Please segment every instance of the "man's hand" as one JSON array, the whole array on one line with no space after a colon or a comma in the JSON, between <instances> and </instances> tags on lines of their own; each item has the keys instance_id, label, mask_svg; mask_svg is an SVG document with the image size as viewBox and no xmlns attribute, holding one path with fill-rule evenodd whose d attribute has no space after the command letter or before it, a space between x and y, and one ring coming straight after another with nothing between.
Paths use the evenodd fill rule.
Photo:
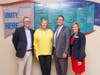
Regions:
<instances>
[{"instance_id":1,"label":"man's hand","mask_svg":"<svg viewBox=\"0 0 100 75\"><path fill-rule=\"evenodd\" d=\"M65 53L63 53L63 57L64 59L67 58L67 54Z\"/></svg>"}]
</instances>

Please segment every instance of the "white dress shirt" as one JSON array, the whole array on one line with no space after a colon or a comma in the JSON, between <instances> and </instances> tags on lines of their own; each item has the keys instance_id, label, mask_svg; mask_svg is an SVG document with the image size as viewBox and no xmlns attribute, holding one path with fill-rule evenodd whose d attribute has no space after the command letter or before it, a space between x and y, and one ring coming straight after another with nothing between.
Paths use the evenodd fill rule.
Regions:
<instances>
[{"instance_id":1,"label":"white dress shirt","mask_svg":"<svg viewBox=\"0 0 100 75\"><path fill-rule=\"evenodd\" d=\"M55 32L54 37L54 48L56 45L56 40L59 35L61 30L63 26L63 25L59 27L58 27Z\"/></svg>"},{"instance_id":2,"label":"white dress shirt","mask_svg":"<svg viewBox=\"0 0 100 75\"><path fill-rule=\"evenodd\" d=\"M25 28L25 30L27 41L27 46L26 50L32 49L32 39L31 41L32 37L31 39L31 33L30 28L29 30L26 26Z\"/></svg>"}]
</instances>

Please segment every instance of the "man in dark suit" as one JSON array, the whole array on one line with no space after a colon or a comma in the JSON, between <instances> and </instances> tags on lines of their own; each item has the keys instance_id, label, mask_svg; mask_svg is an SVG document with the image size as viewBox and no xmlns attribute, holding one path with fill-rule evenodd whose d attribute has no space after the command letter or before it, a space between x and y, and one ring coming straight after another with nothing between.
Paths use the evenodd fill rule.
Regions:
<instances>
[{"instance_id":1,"label":"man in dark suit","mask_svg":"<svg viewBox=\"0 0 100 75\"><path fill-rule=\"evenodd\" d=\"M27 75L31 75L32 60L33 48L33 36L34 32L31 28L30 30L31 20L29 17L24 17L23 20L23 25L25 25L21 27L16 29L13 35L12 41L13 41L14 46L16 50L16 55L18 58L18 75L24 75L24 68L26 70L25 73Z\"/></svg>"},{"instance_id":2,"label":"man in dark suit","mask_svg":"<svg viewBox=\"0 0 100 75\"><path fill-rule=\"evenodd\" d=\"M63 25L64 21L64 18L61 14L59 17L58 15L57 22L58 26L55 32L54 37L54 57L55 63L57 74L58 75L66 75L67 71L68 56L69 48L69 43L70 37L71 33L70 35L70 30Z\"/></svg>"}]
</instances>

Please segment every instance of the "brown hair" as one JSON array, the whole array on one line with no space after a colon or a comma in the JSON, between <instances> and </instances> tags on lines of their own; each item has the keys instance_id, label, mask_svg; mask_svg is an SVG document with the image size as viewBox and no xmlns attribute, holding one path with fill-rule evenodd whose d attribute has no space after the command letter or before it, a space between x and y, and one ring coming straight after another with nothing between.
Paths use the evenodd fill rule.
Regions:
<instances>
[{"instance_id":1,"label":"brown hair","mask_svg":"<svg viewBox=\"0 0 100 75\"><path fill-rule=\"evenodd\" d=\"M57 18L57 21L59 17L62 17L64 22L64 16L63 15L59 15Z\"/></svg>"},{"instance_id":2,"label":"brown hair","mask_svg":"<svg viewBox=\"0 0 100 75\"><path fill-rule=\"evenodd\" d=\"M74 26L72 25L77 25L79 31L80 31L80 27L79 23L75 22L71 25Z\"/></svg>"}]
</instances>

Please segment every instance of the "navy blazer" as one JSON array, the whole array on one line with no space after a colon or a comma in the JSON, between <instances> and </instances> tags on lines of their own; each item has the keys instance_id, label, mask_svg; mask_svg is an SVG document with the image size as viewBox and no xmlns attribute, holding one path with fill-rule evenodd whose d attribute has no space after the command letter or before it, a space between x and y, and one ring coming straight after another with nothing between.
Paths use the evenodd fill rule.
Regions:
<instances>
[{"instance_id":1,"label":"navy blazer","mask_svg":"<svg viewBox=\"0 0 100 75\"><path fill-rule=\"evenodd\" d=\"M80 60L78 61L82 61L85 57L86 56L85 49L86 39L84 34L80 32L79 32L76 37L72 46L71 44L70 47L72 57L75 57L73 58ZM73 35L70 37L73 37L74 33Z\"/></svg>"},{"instance_id":2,"label":"navy blazer","mask_svg":"<svg viewBox=\"0 0 100 75\"><path fill-rule=\"evenodd\" d=\"M21 58L24 57L24 56L26 52L27 42L26 33L25 35L25 30L24 25L23 27L17 28L14 33L13 36L12 41L16 50L16 56ZM31 28L30 31L31 31L31 35L32 41L31 39L32 43L32 49L33 49L33 36L34 32ZM32 54L33 54L33 50L32 50Z\"/></svg>"}]
</instances>

